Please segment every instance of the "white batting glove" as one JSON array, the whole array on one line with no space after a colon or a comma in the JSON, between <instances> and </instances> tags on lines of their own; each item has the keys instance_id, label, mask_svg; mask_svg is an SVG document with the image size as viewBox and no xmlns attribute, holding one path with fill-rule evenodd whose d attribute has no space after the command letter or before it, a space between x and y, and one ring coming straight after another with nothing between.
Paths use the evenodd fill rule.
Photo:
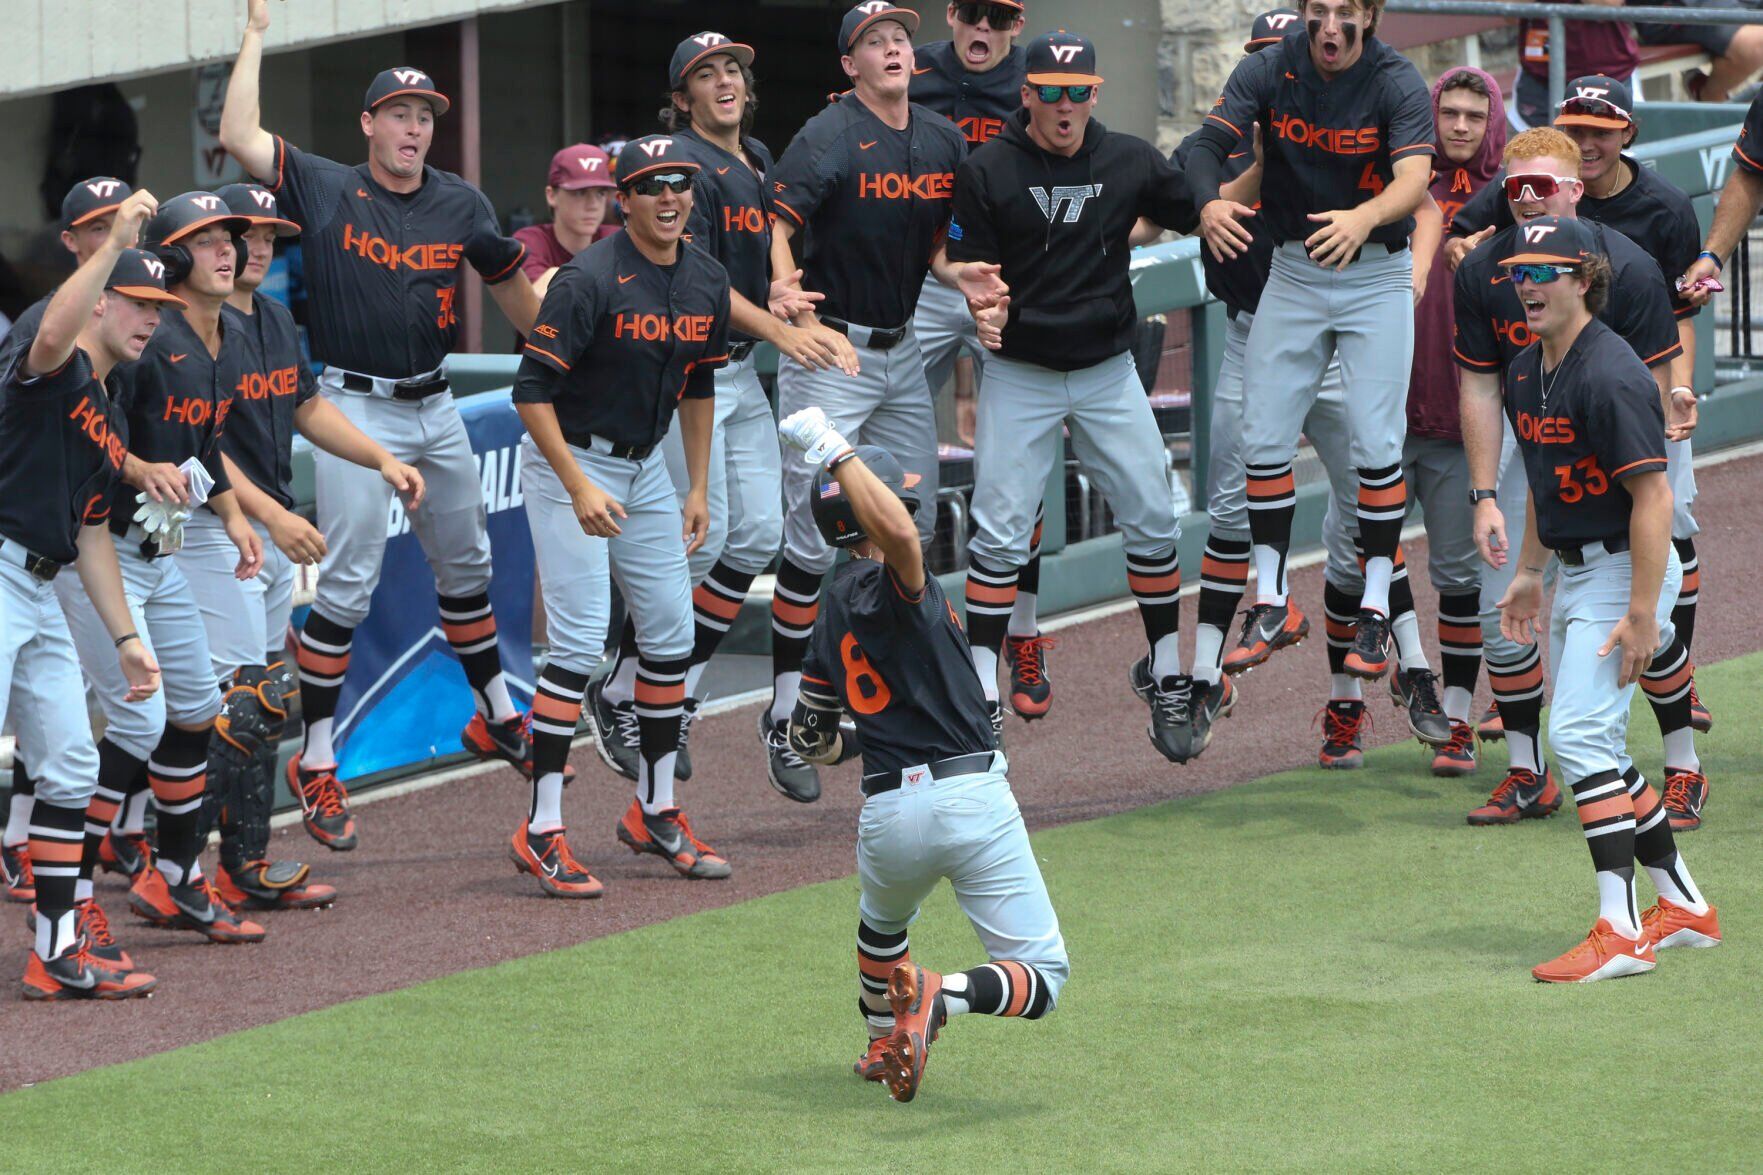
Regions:
<instances>
[{"instance_id":1,"label":"white batting glove","mask_svg":"<svg viewBox=\"0 0 1763 1175\"><path fill-rule=\"evenodd\" d=\"M189 491L191 506L199 506L205 503L214 484L214 479L203 464L193 457L185 460L180 466L180 471L184 473Z\"/></svg>"},{"instance_id":2,"label":"white batting glove","mask_svg":"<svg viewBox=\"0 0 1763 1175\"><path fill-rule=\"evenodd\" d=\"M779 435L785 442L803 451L805 464L819 469L831 458L851 449L849 443L832 425L821 408L814 406L790 414L779 422Z\"/></svg>"}]
</instances>

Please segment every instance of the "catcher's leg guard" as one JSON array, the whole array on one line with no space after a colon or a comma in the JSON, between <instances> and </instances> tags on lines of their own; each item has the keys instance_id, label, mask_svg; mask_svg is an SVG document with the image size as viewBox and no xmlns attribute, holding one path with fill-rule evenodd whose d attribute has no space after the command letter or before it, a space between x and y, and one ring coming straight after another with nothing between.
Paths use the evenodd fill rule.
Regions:
<instances>
[{"instance_id":1,"label":"catcher's leg guard","mask_svg":"<svg viewBox=\"0 0 1763 1175\"><path fill-rule=\"evenodd\" d=\"M301 886L307 879L308 866L294 862L270 863L266 860L274 793L274 766L286 715L286 691L293 685L284 663L268 667L252 666L239 669L224 698L222 711L216 721L210 753L210 794L217 797L216 816L221 836L220 863L233 882L250 896L273 902L282 892Z\"/></svg>"}]
</instances>

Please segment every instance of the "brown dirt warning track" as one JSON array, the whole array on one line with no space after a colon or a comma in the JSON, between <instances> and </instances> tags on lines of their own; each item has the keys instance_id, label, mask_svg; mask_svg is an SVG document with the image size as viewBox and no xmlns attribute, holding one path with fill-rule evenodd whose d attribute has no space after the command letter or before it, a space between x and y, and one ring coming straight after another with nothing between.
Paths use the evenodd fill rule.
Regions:
<instances>
[{"instance_id":1,"label":"brown dirt warning track","mask_svg":"<svg viewBox=\"0 0 1763 1175\"><path fill-rule=\"evenodd\" d=\"M632 856L612 836L631 791L584 745L573 756L580 778L564 797L573 848L608 886L606 897L589 903L548 899L509 863L505 848L527 805L525 781L506 769L360 807L360 849L331 855L296 829L276 833L275 854L306 859L341 895L331 911L263 915L269 939L257 946L212 946L186 932L154 930L131 918L118 880L101 874L98 893L120 939L161 982L152 999L119 1004L25 1005L15 986L29 948L20 906L0 911L0 938L13 969L0 975L0 1091L170 1049L363 996L852 873L857 795L855 765L826 773L823 800L807 807L782 799L766 782L752 706L701 720L692 736L697 778L679 789L696 830L730 859L736 871L728 882L687 882L654 858ZM1030 829L1118 812L1312 763L1320 740L1311 721L1328 693L1320 619L1309 640L1242 679L1242 702L1201 759L1182 768L1166 763L1146 741L1146 709L1129 693L1124 671L1144 648L1139 620L1130 612L1065 628L1051 662L1056 702L1048 719L1029 725L1008 717L1005 731L1011 778ZM1699 471L1703 595L1694 652L1705 664L1763 648L1755 618L1763 595L1762 458L1753 455ZM1424 542L1407 548L1430 648L1435 594L1426 586ZM1406 731L1379 684L1374 692L1375 744L1395 742ZM1320 613L1321 569L1310 568L1294 576L1294 599L1313 617ZM1492 789L1496 768L1485 763L1473 784ZM1416 749L1413 770L1424 774L1428 760ZM1192 625L1192 601L1184 604L1184 627ZM1705 698L1719 719L1720 697Z\"/></svg>"}]
</instances>

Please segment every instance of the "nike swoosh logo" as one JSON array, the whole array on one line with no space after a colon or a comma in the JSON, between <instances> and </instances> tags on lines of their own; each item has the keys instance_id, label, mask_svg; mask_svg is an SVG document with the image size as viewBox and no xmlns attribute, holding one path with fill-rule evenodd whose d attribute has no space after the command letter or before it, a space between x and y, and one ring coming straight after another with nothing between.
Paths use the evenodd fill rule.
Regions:
<instances>
[{"instance_id":1,"label":"nike swoosh logo","mask_svg":"<svg viewBox=\"0 0 1763 1175\"><path fill-rule=\"evenodd\" d=\"M169 356L170 363L179 363L187 357L187 353L183 353L179 354L173 354Z\"/></svg>"},{"instance_id":2,"label":"nike swoosh logo","mask_svg":"<svg viewBox=\"0 0 1763 1175\"><path fill-rule=\"evenodd\" d=\"M860 149L864 150L868 150L876 144L877 140L872 140L868 142L859 142Z\"/></svg>"},{"instance_id":3,"label":"nike swoosh logo","mask_svg":"<svg viewBox=\"0 0 1763 1175\"><path fill-rule=\"evenodd\" d=\"M731 168L725 166L716 168L717 175L726 175Z\"/></svg>"},{"instance_id":4,"label":"nike swoosh logo","mask_svg":"<svg viewBox=\"0 0 1763 1175\"><path fill-rule=\"evenodd\" d=\"M634 279L637 275L633 274L631 275L619 275L618 280L620 284L624 284Z\"/></svg>"},{"instance_id":5,"label":"nike swoosh logo","mask_svg":"<svg viewBox=\"0 0 1763 1175\"><path fill-rule=\"evenodd\" d=\"M931 66L920 69L913 69L913 76L920 76L932 72Z\"/></svg>"},{"instance_id":6,"label":"nike swoosh logo","mask_svg":"<svg viewBox=\"0 0 1763 1175\"><path fill-rule=\"evenodd\" d=\"M1491 279L1491 285L1498 285L1509 280L1509 276L1498 276Z\"/></svg>"},{"instance_id":7,"label":"nike swoosh logo","mask_svg":"<svg viewBox=\"0 0 1763 1175\"><path fill-rule=\"evenodd\" d=\"M548 877L555 878L559 872L559 866L554 863L548 863L541 861L541 868Z\"/></svg>"}]
</instances>

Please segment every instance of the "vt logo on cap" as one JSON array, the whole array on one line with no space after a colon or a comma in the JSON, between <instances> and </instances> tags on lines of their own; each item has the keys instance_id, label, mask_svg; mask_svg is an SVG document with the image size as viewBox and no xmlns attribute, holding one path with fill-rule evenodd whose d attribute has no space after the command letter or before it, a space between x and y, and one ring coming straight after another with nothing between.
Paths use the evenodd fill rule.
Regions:
<instances>
[{"instance_id":1,"label":"vt logo on cap","mask_svg":"<svg viewBox=\"0 0 1763 1175\"><path fill-rule=\"evenodd\" d=\"M84 185L93 196L101 198L107 198L117 193L124 185L119 180L107 179L96 182L91 182Z\"/></svg>"},{"instance_id":2,"label":"vt logo on cap","mask_svg":"<svg viewBox=\"0 0 1763 1175\"><path fill-rule=\"evenodd\" d=\"M402 84L408 86L417 86L429 83L428 76L420 71L409 69L396 69L392 71L394 77Z\"/></svg>"},{"instance_id":3,"label":"vt logo on cap","mask_svg":"<svg viewBox=\"0 0 1763 1175\"><path fill-rule=\"evenodd\" d=\"M664 154L673 145L673 139L669 137L656 137L642 141L639 141L637 145L648 157L653 158Z\"/></svg>"},{"instance_id":4,"label":"vt logo on cap","mask_svg":"<svg viewBox=\"0 0 1763 1175\"><path fill-rule=\"evenodd\" d=\"M276 206L274 196L269 191L259 188L253 188L249 194L258 207L270 212L274 212Z\"/></svg>"},{"instance_id":5,"label":"vt logo on cap","mask_svg":"<svg viewBox=\"0 0 1763 1175\"><path fill-rule=\"evenodd\" d=\"M148 256L141 259L141 264L154 279L163 281L165 269L164 263L155 257Z\"/></svg>"},{"instance_id":6,"label":"vt logo on cap","mask_svg":"<svg viewBox=\"0 0 1763 1175\"><path fill-rule=\"evenodd\" d=\"M1523 234L1527 243L1532 244L1541 244L1549 236L1558 231L1559 226L1554 224L1538 223L1530 223L1523 226Z\"/></svg>"}]
</instances>

